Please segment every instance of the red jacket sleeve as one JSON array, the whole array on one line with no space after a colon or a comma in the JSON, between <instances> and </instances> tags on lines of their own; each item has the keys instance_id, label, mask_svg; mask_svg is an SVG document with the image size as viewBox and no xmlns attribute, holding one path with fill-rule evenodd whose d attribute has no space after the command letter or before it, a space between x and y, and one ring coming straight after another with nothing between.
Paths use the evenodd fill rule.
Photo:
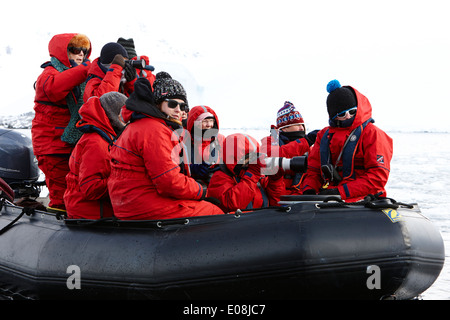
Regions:
<instances>
[{"instance_id":1,"label":"red jacket sleeve","mask_svg":"<svg viewBox=\"0 0 450 320\"><path fill-rule=\"evenodd\" d=\"M122 76L122 72L123 68L120 66L113 63L106 73L103 79L97 77L93 77L87 82L84 93L83 99L86 101L93 96L97 96L99 97L108 92L116 91L118 92L120 88L120 84Z\"/></svg>"},{"instance_id":2,"label":"red jacket sleeve","mask_svg":"<svg viewBox=\"0 0 450 320\"><path fill-rule=\"evenodd\" d=\"M269 136L262 139L261 148L261 152L267 154L268 157L280 157L291 158L297 156L301 156L310 151L310 147L306 139L306 138L297 139L281 146L277 145L272 145L273 138Z\"/></svg>"},{"instance_id":3,"label":"red jacket sleeve","mask_svg":"<svg viewBox=\"0 0 450 320\"><path fill-rule=\"evenodd\" d=\"M243 209L247 207L250 202L254 200L256 193L260 192L257 185L260 176L253 175L250 173L241 178L239 183L232 177L221 171L216 171L213 175L209 184L207 192L207 196L217 198L221 203L221 209L226 212L234 211L238 209Z\"/></svg>"},{"instance_id":4,"label":"red jacket sleeve","mask_svg":"<svg viewBox=\"0 0 450 320\"><path fill-rule=\"evenodd\" d=\"M88 61L80 65L69 69L59 73L56 69L48 67L37 85L42 85L43 92L50 102L58 102L65 99L70 92L75 87L79 85L85 81L87 77L90 64Z\"/></svg>"}]
</instances>

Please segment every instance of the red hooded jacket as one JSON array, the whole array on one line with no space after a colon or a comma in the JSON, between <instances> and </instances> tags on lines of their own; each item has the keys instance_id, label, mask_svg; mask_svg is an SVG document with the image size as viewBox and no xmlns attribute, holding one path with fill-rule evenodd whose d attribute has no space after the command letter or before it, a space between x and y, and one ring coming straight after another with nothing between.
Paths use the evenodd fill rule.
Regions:
<instances>
[{"instance_id":1,"label":"red hooded jacket","mask_svg":"<svg viewBox=\"0 0 450 320\"><path fill-rule=\"evenodd\" d=\"M113 216L113 211L108 192L107 183L110 173L110 158L109 146L115 137L115 133L103 108L98 97L92 97L80 108L79 112L82 119L77 123L77 127L84 133L72 152L69 162L70 172L66 175L67 187L64 197L68 217L74 219L84 218L87 219L96 219Z\"/></svg>"},{"instance_id":2,"label":"red hooded jacket","mask_svg":"<svg viewBox=\"0 0 450 320\"><path fill-rule=\"evenodd\" d=\"M130 82L126 82L123 86L121 83L123 69L120 65L112 64L105 74L99 64L99 57L93 61L89 71L89 75L84 94L84 101L87 101L90 97L95 96L101 97L105 93L114 91L122 93L129 97L134 89L135 79ZM152 85L156 76L149 70L143 70L137 69L137 73L138 77L146 77ZM136 60L139 58L145 60L147 65L149 64L149 59L145 56L142 56L131 59Z\"/></svg>"},{"instance_id":3,"label":"red hooded jacket","mask_svg":"<svg viewBox=\"0 0 450 320\"><path fill-rule=\"evenodd\" d=\"M215 121L215 125L214 129L219 130L219 119L213 109L207 106L196 106L189 111L189 114L186 128L190 135L191 139L191 147L194 153L195 157L194 159L191 159L191 163L199 163L203 160L208 163L210 163L210 146L212 141L212 137L202 137L202 138L195 136L194 131L194 125L197 120L199 116L205 113L211 113L214 117ZM216 148L218 152L217 158L215 163L221 163L221 154L220 150L223 145L224 138L225 138L222 134L218 133L217 135L214 135L214 141L217 141L219 148Z\"/></svg>"},{"instance_id":4,"label":"red hooded jacket","mask_svg":"<svg viewBox=\"0 0 450 320\"><path fill-rule=\"evenodd\" d=\"M51 57L54 57L70 69L60 72L57 70L48 62L42 65L44 70L37 80L35 86L35 116L32 122L32 130L31 128L34 155L65 154L69 154L74 146L61 140L61 137L70 120L71 115L67 105L66 98L67 94L72 94L77 98L72 91L76 87L85 81L88 75L88 71L91 63L87 60L80 65L75 67L71 67L67 51L67 46L76 33L68 33L56 35L49 41L49 52ZM90 57L91 50L86 54L86 59Z\"/></svg>"},{"instance_id":5,"label":"red hooded jacket","mask_svg":"<svg viewBox=\"0 0 450 320\"><path fill-rule=\"evenodd\" d=\"M204 195L204 188L188 175L187 162L187 153L184 146L180 141L181 128L176 130L174 123L166 119L163 113L153 105L134 93L127 101L127 108L135 111L129 124L111 148L111 173L108 186L115 216L121 219L135 220L144 219L167 219L203 215L224 214L219 208L209 202L199 201Z\"/></svg>"},{"instance_id":6,"label":"red hooded jacket","mask_svg":"<svg viewBox=\"0 0 450 320\"><path fill-rule=\"evenodd\" d=\"M393 153L393 141L386 133L377 127L370 121L362 131L353 155L353 161L352 176L343 178L341 182L337 184L330 184L329 188L337 188L342 199L348 202L358 201L369 194L375 194L382 192L382 196L386 196L385 186L388 180L390 169L390 163ZM321 141L328 129L329 148L331 156L331 163L338 167L343 166L342 159L337 164L336 162L342 150L347 139L353 130L372 118L372 108L369 100L355 89L353 89L356 95L358 108L352 126L345 128L328 126L319 132L315 143L308 158L308 169L305 177L302 182L301 189L303 191L313 188L317 193L325 183L321 170ZM339 172L342 178L342 172Z\"/></svg>"},{"instance_id":7,"label":"red hooded jacket","mask_svg":"<svg viewBox=\"0 0 450 320\"><path fill-rule=\"evenodd\" d=\"M259 143L252 137L242 134L233 134L226 137L223 146L223 154L224 164L221 165L221 170L215 172L212 177L207 192L207 196L217 198L221 203L221 208L226 212L234 211L238 209L255 208L260 208L264 206L277 206L280 198L284 191L283 179L279 178L266 177L260 174L260 168L250 160L250 165L247 170L241 170L237 175L235 171L236 166L240 163L245 155L254 154L258 154L259 150ZM255 166L251 170L251 166Z\"/></svg>"},{"instance_id":8,"label":"red hooded jacket","mask_svg":"<svg viewBox=\"0 0 450 320\"><path fill-rule=\"evenodd\" d=\"M121 85L122 73L123 69L120 65L112 64L109 68L106 73L102 69L99 65L99 57L93 61L89 71L89 75L84 94L84 101L87 101L90 97L95 96L100 97L105 93L114 91L123 93L129 96L129 93L127 94L135 80L130 83L125 83L125 87L128 90L122 90Z\"/></svg>"}]
</instances>

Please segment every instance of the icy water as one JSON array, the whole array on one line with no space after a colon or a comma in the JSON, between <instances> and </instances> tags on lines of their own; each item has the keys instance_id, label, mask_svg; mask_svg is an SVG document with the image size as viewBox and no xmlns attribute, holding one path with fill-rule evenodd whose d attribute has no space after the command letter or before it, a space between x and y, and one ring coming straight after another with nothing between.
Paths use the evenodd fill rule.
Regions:
<instances>
[{"instance_id":1,"label":"icy water","mask_svg":"<svg viewBox=\"0 0 450 320\"><path fill-rule=\"evenodd\" d=\"M450 133L423 133L387 132L394 141L394 154L391 164L391 172L386 188L388 196L400 202L409 203L418 203L423 214L431 220L440 231L444 241L446 261L439 277L433 285L420 296L425 300L450 300L450 188L448 184L450 177ZM260 141L263 137L268 135L268 130L255 130L247 129L239 132L248 134ZM226 135L239 131L231 128L222 133Z\"/></svg>"},{"instance_id":2,"label":"icy water","mask_svg":"<svg viewBox=\"0 0 450 320\"><path fill-rule=\"evenodd\" d=\"M387 132L394 139L394 154L391 164L391 172L389 181L386 187L388 196L400 202L411 203L418 203L423 214L431 220L440 231L444 241L446 261L439 277L433 285L420 296L425 300L450 300L450 188L447 183L450 177L450 133L422 133ZM221 129L221 133L225 135L239 132L248 134L260 141L265 136L269 134L269 130L253 129ZM20 130L29 136L29 130Z\"/></svg>"}]
</instances>

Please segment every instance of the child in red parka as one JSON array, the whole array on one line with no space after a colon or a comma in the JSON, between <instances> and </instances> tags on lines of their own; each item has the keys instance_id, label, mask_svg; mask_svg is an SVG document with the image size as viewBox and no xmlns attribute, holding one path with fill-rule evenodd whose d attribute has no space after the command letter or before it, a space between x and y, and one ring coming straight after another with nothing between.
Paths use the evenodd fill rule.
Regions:
<instances>
[{"instance_id":1,"label":"child in red parka","mask_svg":"<svg viewBox=\"0 0 450 320\"><path fill-rule=\"evenodd\" d=\"M113 211L107 187L107 183L110 173L110 157L109 147L125 126L119 119L119 113L127 98L124 94L116 92L109 92L99 97L91 97L79 110L81 118L77 126L84 134L75 147L69 161L70 172L66 175L67 187L64 197L68 218L75 219L97 219L113 216Z\"/></svg>"},{"instance_id":2,"label":"child in red parka","mask_svg":"<svg viewBox=\"0 0 450 320\"><path fill-rule=\"evenodd\" d=\"M46 183L49 193L49 210L66 210L63 198L66 187L65 177L69 170L69 157L75 145L62 137L67 131L71 117L71 110L78 110L82 103L84 84L87 78L90 65L89 57L91 52L91 44L87 36L80 34L68 33L55 35L49 42L49 53L52 59L41 66L44 70L37 80L35 86L35 116L32 122L31 132L32 136L33 150L37 158L39 167L45 175Z\"/></svg>"},{"instance_id":3,"label":"child in red parka","mask_svg":"<svg viewBox=\"0 0 450 320\"><path fill-rule=\"evenodd\" d=\"M224 163L220 165L220 169L214 173L208 187L207 196L215 198L221 202L220 207L226 212L236 211L238 209L250 209L271 206L277 206L281 196L284 191L284 185L282 177L274 176L264 176L261 170L265 167L263 157L259 152L260 147L258 141L247 135L237 133L227 136L224 141L223 148L223 159Z\"/></svg>"},{"instance_id":4,"label":"child in red parka","mask_svg":"<svg viewBox=\"0 0 450 320\"><path fill-rule=\"evenodd\" d=\"M373 124L371 104L367 98L351 86L341 86L337 80L328 82L327 89L329 93L327 100L327 108L329 116L329 126L321 130L317 135L317 139L310 153L308 160L308 170L301 186L303 194L340 195L342 199L348 202L354 202L362 199L369 194L386 196L385 186L388 180L390 169L390 163L393 153L393 141L386 133Z\"/></svg>"}]
</instances>

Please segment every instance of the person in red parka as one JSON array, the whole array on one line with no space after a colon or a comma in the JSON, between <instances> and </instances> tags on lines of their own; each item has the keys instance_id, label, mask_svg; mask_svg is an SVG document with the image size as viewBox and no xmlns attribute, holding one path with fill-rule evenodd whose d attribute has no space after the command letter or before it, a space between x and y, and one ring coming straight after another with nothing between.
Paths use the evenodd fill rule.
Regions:
<instances>
[{"instance_id":1,"label":"person in red parka","mask_svg":"<svg viewBox=\"0 0 450 320\"><path fill-rule=\"evenodd\" d=\"M277 113L277 125L272 127L270 136L263 138L261 142L261 149L262 153L266 153L268 157L275 157L292 158L298 156L302 156L309 153L310 147L314 144L318 130L312 131L306 134L306 129L303 117L291 102L286 101L283 106ZM290 170L285 172L279 172L284 175L285 190L284 194L288 195L295 194L299 194L300 185L303 174L299 172L294 172Z\"/></svg>"},{"instance_id":2,"label":"person in red parka","mask_svg":"<svg viewBox=\"0 0 450 320\"><path fill-rule=\"evenodd\" d=\"M99 97L91 97L80 109L81 120L77 123L77 127L84 133L72 152L69 162L70 172L66 175L67 187L64 197L68 219L97 219L113 216L113 211L107 187L107 183L110 173L110 156L109 147L125 126L119 119L119 113L127 98L124 94L116 92L109 92Z\"/></svg>"},{"instance_id":3,"label":"person in red parka","mask_svg":"<svg viewBox=\"0 0 450 320\"><path fill-rule=\"evenodd\" d=\"M144 55L138 55L136 51L133 38L125 39L121 37L116 41L123 46L127 52L128 56L131 61L139 61L143 60L145 62L145 66L136 67L137 76L147 78L150 82L152 86L155 80L155 76L152 72L156 69L150 64L150 60L148 56ZM129 96L134 88L134 82L132 82L132 86L127 86L127 88L131 88L131 91L127 92L126 95Z\"/></svg>"},{"instance_id":4,"label":"person in red parka","mask_svg":"<svg viewBox=\"0 0 450 320\"><path fill-rule=\"evenodd\" d=\"M84 93L84 100L87 101L90 97L95 96L99 97L108 92L119 92L129 96L133 89L134 82L137 76L136 70L131 65L125 62L128 60L128 53L122 45L114 42L111 42L104 45L101 50L100 57L94 60L89 70L89 74Z\"/></svg>"},{"instance_id":5,"label":"person in red parka","mask_svg":"<svg viewBox=\"0 0 450 320\"><path fill-rule=\"evenodd\" d=\"M189 111L188 119L186 128L190 137L190 147L188 144L188 149L190 149L190 168L192 177L207 187L214 171L218 168L217 164L221 162L221 149L223 144L224 136L219 133L219 120L215 111L211 108L207 106L196 106Z\"/></svg>"},{"instance_id":6,"label":"person in red parka","mask_svg":"<svg viewBox=\"0 0 450 320\"><path fill-rule=\"evenodd\" d=\"M67 133L71 119L71 110L78 108L83 102L84 83L87 78L90 65L89 57L91 52L91 42L85 35L72 33L55 35L49 42L49 53L52 59L41 66L44 70L35 83L35 116L32 122L31 132L32 136L33 150L37 158L39 167L45 175L46 183L49 193L49 210L66 210L63 197L66 186L65 176L69 171L69 156L75 145L62 136Z\"/></svg>"},{"instance_id":7,"label":"person in red parka","mask_svg":"<svg viewBox=\"0 0 450 320\"><path fill-rule=\"evenodd\" d=\"M166 72L159 72L156 76L153 93L149 80L145 78L138 78L135 83L134 91L126 103L126 108L134 112L130 117L130 122L111 148L111 171L108 187L115 215L118 219L135 220L166 219L206 215L223 214L222 210L208 201L202 201L205 197L206 191L202 186L189 176L188 157L187 151L180 139L183 130L181 126L181 109L187 108L187 99L185 90L179 82L175 80Z\"/></svg>"},{"instance_id":8,"label":"person in red parka","mask_svg":"<svg viewBox=\"0 0 450 320\"><path fill-rule=\"evenodd\" d=\"M388 180L390 169L390 163L393 153L393 141L386 133L373 124L371 104L367 98L351 86L343 86L336 80L328 82L327 89L329 93L327 100L327 108L329 116L329 126L318 132L316 141L310 153L308 160L308 168L306 176L302 182L301 189L304 194L338 195L347 202L353 202L363 199L368 194L386 196L385 186Z\"/></svg>"},{"instance_id":9,"label":"person in red parka","mask_svg":"<svg viewBox=\"0 0 450 320\"><path fill-rule=\"evenodd\" d=\"M223 144L223 159L224 163L220 164L220 169L214 173L208 187L207 196L215 198L221 202L220 206L224 212L230 212L235 211L238 209L251 209L272 206L278 206L278 202L285 189L282 176L264 176L261 170L265 167L264 160L264 155L260 154L259 145L258 141L252 137L244 134L237 133L226 137Z\"/></svg>"}]
</instances>

